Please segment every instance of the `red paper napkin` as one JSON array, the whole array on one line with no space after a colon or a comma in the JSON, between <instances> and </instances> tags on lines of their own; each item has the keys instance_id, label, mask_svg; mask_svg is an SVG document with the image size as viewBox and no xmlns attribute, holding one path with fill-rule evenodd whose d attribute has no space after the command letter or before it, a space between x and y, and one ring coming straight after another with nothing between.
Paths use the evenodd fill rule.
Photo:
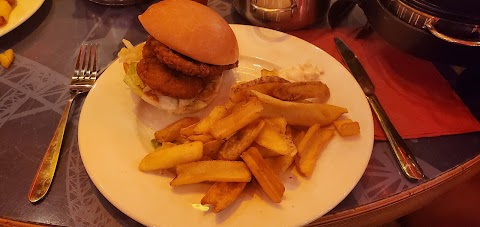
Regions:
<instances>
[{"instance_id":1,"label":"red paper napkin","mask_svg":"<svg viewBox=\"0 0 480 227\"><path fill-rule=\"evenodd\" d=\"M303 39L319 47L334 57L343 64L344 63L336 48L333 40L335 36L341 38L355 53L369 75L376 88L375 92L384 109L402 137L407 139L416 138L458 134L480 131L480 124L471 113L431 62L419 59L403 52L389 45L375 33L364 39L358 40L354 38L358 30L346 29L332 31L328 29L316 29L289 32L293 35ZM378 122L375 117L375 140L385 140L386 138Z\"/></svg>"}]
</instances>

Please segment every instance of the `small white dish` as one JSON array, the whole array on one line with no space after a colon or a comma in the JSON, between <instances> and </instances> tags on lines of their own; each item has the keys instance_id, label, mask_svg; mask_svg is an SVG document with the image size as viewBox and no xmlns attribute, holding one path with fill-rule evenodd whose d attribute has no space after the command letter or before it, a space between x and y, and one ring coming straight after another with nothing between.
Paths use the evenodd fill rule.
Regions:
<instances>
[{"instance_id":1,"label":"small white dish","mask_svg":"<svg viewBox=\"0 0 480 227\"><path fill-rule=\"evenodd\" d=\"M17 4L16 5L13 9L6 25L1 27L0 28L0 37L6 34L12 30L16 28L23 23L33 15L41 6L44 2L44 0L17 0Z\"/></svg>"}]
</instances>

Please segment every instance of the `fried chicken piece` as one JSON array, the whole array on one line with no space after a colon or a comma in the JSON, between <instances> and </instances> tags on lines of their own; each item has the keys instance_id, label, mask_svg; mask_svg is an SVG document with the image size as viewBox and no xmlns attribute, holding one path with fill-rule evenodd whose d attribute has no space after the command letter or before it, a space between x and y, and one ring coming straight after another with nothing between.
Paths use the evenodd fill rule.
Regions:
<instances>
[{"instance_id":1,"label":"fried chicken piece","mask_svg":"<svg viewBox=\"0 0 480 227\"><path fill-rule=\"evenodd\" d=\"M196 97L204 88L204 83L201 78L197 77L188 76L169 68L163 64L156 58L145 57L137 64L137 73L144 83L152 89L160 91L163 94L170 97L182 99L188 99Z\"/></svg>"},{"instance_id":2,"label":"fried chicken piece","mask_svg":"<svg viewBox=\"0 0 480 227\"><path fill-rule=\"evenodd\" d=\"M236 63L227 65L215 65L203 63L192 59L185 56L167 47L167 46L156 40L153 37L149 36L146 43L152 49L159 61L165 64L169 67L188 75L192 76L205 77L209 78L219 76L221 75L223 71L228 70L234 68L238 66L238 60Z\"/></svg>"}]
</instances>

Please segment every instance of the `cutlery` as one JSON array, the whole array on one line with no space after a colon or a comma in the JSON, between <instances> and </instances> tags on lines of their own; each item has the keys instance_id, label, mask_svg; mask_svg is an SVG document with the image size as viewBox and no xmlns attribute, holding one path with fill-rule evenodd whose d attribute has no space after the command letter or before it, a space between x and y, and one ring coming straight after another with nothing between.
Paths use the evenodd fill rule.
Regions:
<instances>
[{"instance_id":1,"label":"cutlery","mask_svg":"<svg viewBox=\"0 0 480 227\"><path fill-rule=\"evenodd\" d=\"M399 134L385 112L377 98L374 92L374 86L365 70L355 55L345 43L339 38L335 37L334 39L337 49L340 53L344 61L364 92L368 101L379 121L385 133L397 160L403 172L407 178L414 180L419 180L425 177L424 176L423 172L405 142Z\"/></svg>"},{"instance_id":2,"label":"cutlery","mask_svg":"<svg viewBox=\"0 0 480 227\"><path fill-rule=\"evenodd\" d=\"M33 203L39 201L45 196L49 189L53 179L59 156L65 130L69 115L70 109L75 98L80 94L88 92L93 86L98 77L97 52L99 45L97 44L82 44L79 49L74 71L69 88L70 92L70 96L65 107L58 125L35 176L28 194L29 201Z\"/></svg>"}]
</instances>

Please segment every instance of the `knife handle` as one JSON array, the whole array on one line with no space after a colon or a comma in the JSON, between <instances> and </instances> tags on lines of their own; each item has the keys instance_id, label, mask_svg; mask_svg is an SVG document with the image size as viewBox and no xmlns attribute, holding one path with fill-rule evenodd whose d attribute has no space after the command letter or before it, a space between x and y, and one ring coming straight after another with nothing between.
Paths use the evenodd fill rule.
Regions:
<instances>
[{"instance_id":1,"label":"knife handle","mask_svg":"<svg viewBox=\"0 0 480 227\"><path fill-rule=\"evenodd\" d=\"M407 146L404 140L399 134L385 112L375 95L367 95L366 97L378 119L384 131L393 151L402 170L405 175L410 179L415 180L419 180L425 177L422 170L416 161L415 158Z\"/></svg>"}]
</instances>

